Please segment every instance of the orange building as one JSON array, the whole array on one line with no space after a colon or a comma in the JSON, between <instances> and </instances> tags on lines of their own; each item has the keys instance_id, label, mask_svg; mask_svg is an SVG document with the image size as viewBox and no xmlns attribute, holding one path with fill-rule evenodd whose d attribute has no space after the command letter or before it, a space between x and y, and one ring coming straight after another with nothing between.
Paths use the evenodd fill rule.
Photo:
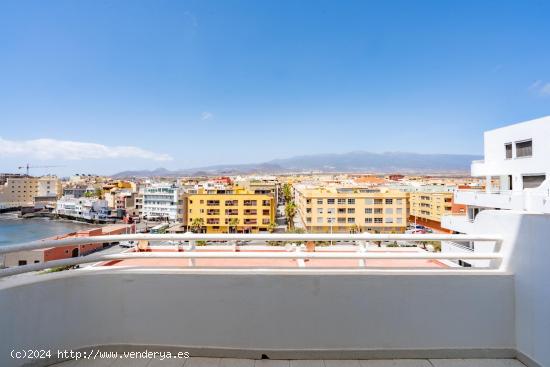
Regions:
<instances>
[{"instance_id":1,"label":"orange building","mask_svg":"<svg viewBox=\"0 0 550 367\"><path fill-rule=\"evenodd\" d=\"M5 255L4 264L7 267L17 266L43 262L47 261L64 259L74 257L82 256L107 247L111 243L89 243L91 244L71 245L55 248L55 247L10 253ZM135 233L135 225L119 224L90 229L47 238L44 240L56 240L74 238L89 237L105 235L113 235L129 233Z\"/></svg>"}]
</instances>

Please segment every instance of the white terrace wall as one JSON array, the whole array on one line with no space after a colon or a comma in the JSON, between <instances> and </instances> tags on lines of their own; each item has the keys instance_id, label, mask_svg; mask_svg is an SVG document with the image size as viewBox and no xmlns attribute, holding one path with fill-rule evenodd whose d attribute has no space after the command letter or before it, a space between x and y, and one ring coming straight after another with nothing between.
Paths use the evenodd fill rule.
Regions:
<instances>
[{"instance_id":1,"label":"white terrace wall","mask_svg":"<svg viewBox=\"0 0 550 367\"><path fill-rule=\"evenodd\" d=\"M518 351L533 360L541 366L550 366L550 219L550 214L527 214L523 212L487 210L482 212L476 217L474 228L470 234L483 233L501 233L505 239L503 250L508 260L504 265L506 269L514 274L516 347Z\"/></svg>"},{"instance_id":2,"label":"white terrace wall","mask_svg":"<svg viewBox=\"0 0 550 367\"><path fill-rule=\"evenodd\" d=\"M368 351L391 351L385 356L512 356L514 345L514 322L513 278L509 275L443 274L388 273L384 274L237 274L229 272L214 274L192 274L156 271L107 272L75 271L70 273L35 276L32 282L0 289L0 329L3 335L0 350L3 366L19 365L21 361L6 359L12 348L78 348L86 346L117 344L146 345L172 345L202 349L208 356L210 348L232 348L242 353L237 355L258 357L263 353L273 356L272 351L279 351L278 356L290 356L281 352L311 351L297 356L316 357L312 350L335 351L335 357L346 355L339 352L363 352L362 356L369 356Z\"/></svg>"}]
</instances>

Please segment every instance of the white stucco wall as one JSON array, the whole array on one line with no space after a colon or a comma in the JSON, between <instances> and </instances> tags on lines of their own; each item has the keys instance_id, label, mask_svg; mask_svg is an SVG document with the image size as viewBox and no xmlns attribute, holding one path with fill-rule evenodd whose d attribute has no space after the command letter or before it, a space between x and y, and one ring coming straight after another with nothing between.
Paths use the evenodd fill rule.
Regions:
<instances>
[{"instance_id":1,"label":"white stucco wall","mask_svg":"<svg viewBox=\"0 0 550 367\"><path fill-rule=\"evenodd\" d=\"M514 175L514 189L522 190L522 186L520 178L522 174L543 174L550 175L550 144L546 143L550 140L550 116L549 116L488 131L484 133L484 163L472 163L472 176L487 176L510 175ZM532 139L533 143L533 157L515 158L515 142ZM514 158L506 160L504 143L512 143L513 146Z\"/></svg>"},{"instance_id":2,"label":"white stucco wall","mask_svg":"<svg viewBox=\"0 0 550 367\"><path fill-rule=\"evenodd\" d=\"M514 274L516 349L542 366L550 366L550 218L549 214L528 214L524 212L486 210L478 214L474 223L474 228L470 234L483 233L501 233L504 237L503 250L507 260L503 265L508 270ZM476 245L476 251L485 249Z\"/></svg>"},{"instance_id":3,"label":"white stucco wall","mask_svg":"<svg viewBox=\"0 0 550 367\"><path fill-rule=\"evenodd\" d=\"M3 334L0 355L3 360L12 348L75 348L93 345L120 344L172 345L178 346L272 350L370 350L505 349L514 347L513 302L513 278L507 275L384 274L343 275L287 274L199 274L130 272L125 274L79 272L66 275L40 276L40 281L0 290L0 328ZM17 361L7 360L2 365L17 365Z\"/></svg>"}]
</instances>

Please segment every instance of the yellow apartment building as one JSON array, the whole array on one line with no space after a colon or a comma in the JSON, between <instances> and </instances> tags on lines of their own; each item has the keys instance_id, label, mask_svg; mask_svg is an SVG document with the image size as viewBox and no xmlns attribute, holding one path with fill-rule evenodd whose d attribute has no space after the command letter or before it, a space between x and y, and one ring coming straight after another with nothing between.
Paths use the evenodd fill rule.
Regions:
<instances>
[{"instance_id":1,"label":"yellow apartment building","mask_svg":"<svg viewBox=\"0 0 550 367\"><path fill-rule=\"evenodd\" d=\"M183 215L183 223L189 230L196 227L198 222L202 224L200 230L206 233L227 233L231 232L246 233L268 232L272 223L275 223L275 197L270 194L258 194L244 188L235 186L227 189L211 189L207 190L203 188L183 194L181 202Z\"/></svg>"},{"instance_id":2,"label":"yellow apartment building","mask_svg":"<svg viewBox=\"0 0 550 367\"><path fill-rule=\"evenodd\" d=\"M336 187L320 187L310 188L297 185L295 189L295 199L298 214L306 230L311 233L346 233L358 231L376 233L401 233L406 230L408 214L407 207L407 192L382 188L358 188Z\"/></svg>"},{"instance_id":3,"label":"yellow apartment building","mask_svg":"<svg viewBox=\"0 0 550 367\"><path fill-rule=\"evenodd\" d=\"M441 225L441 217L444 215L450 215L452 211L453 193L452 191L420 191L416 192L411 192L409 197L410 213L410 221L440 230L442 230Z\"/></svg>"}]
</instances>

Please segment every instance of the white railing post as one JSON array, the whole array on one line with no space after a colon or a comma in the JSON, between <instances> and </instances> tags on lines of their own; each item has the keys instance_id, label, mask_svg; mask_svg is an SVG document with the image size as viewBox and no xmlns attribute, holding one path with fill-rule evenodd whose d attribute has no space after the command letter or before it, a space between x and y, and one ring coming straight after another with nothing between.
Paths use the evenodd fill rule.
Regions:
<instances>
[{"instance_id":1,"label":"white railing post","mask_svg":"<svg viewBox=\"0 0 550 367\"><path fill-rule=\"evenodd\" d=\"M304 253L305 248L306 249L305 245L301 244L295 248L295 251L298 253ZM303 268L305 268L305 260L302 258L297 258L297 261L298 267Z\"/></svg>"},{"instance_id":2,"label":"white railing post","mask_svg":"<svg viewBox=\"0 0 550 367\"><path fill-rule=\"evenodd\" d=\"M366 253L367 251L366 246L364 241L360 241L359 243L358 252L361 253ZM366 262L365 258L361 258L359 261L359 267L366 267Z\"/></svg>"},{"instance_id":3,"label":"white railing post","mask_svg":"<svg viewBox=\"0 0 550 367\"><path fill-rule=\"evenodd\" d=\"M195 251L196 247L196 241L192 240L190 241L189 242L188 251L191 252ZM191 267L195 267L196 263L195 262L195 258L189 258L188 263L189 266Z\"/></svg>"}]
</instances>

